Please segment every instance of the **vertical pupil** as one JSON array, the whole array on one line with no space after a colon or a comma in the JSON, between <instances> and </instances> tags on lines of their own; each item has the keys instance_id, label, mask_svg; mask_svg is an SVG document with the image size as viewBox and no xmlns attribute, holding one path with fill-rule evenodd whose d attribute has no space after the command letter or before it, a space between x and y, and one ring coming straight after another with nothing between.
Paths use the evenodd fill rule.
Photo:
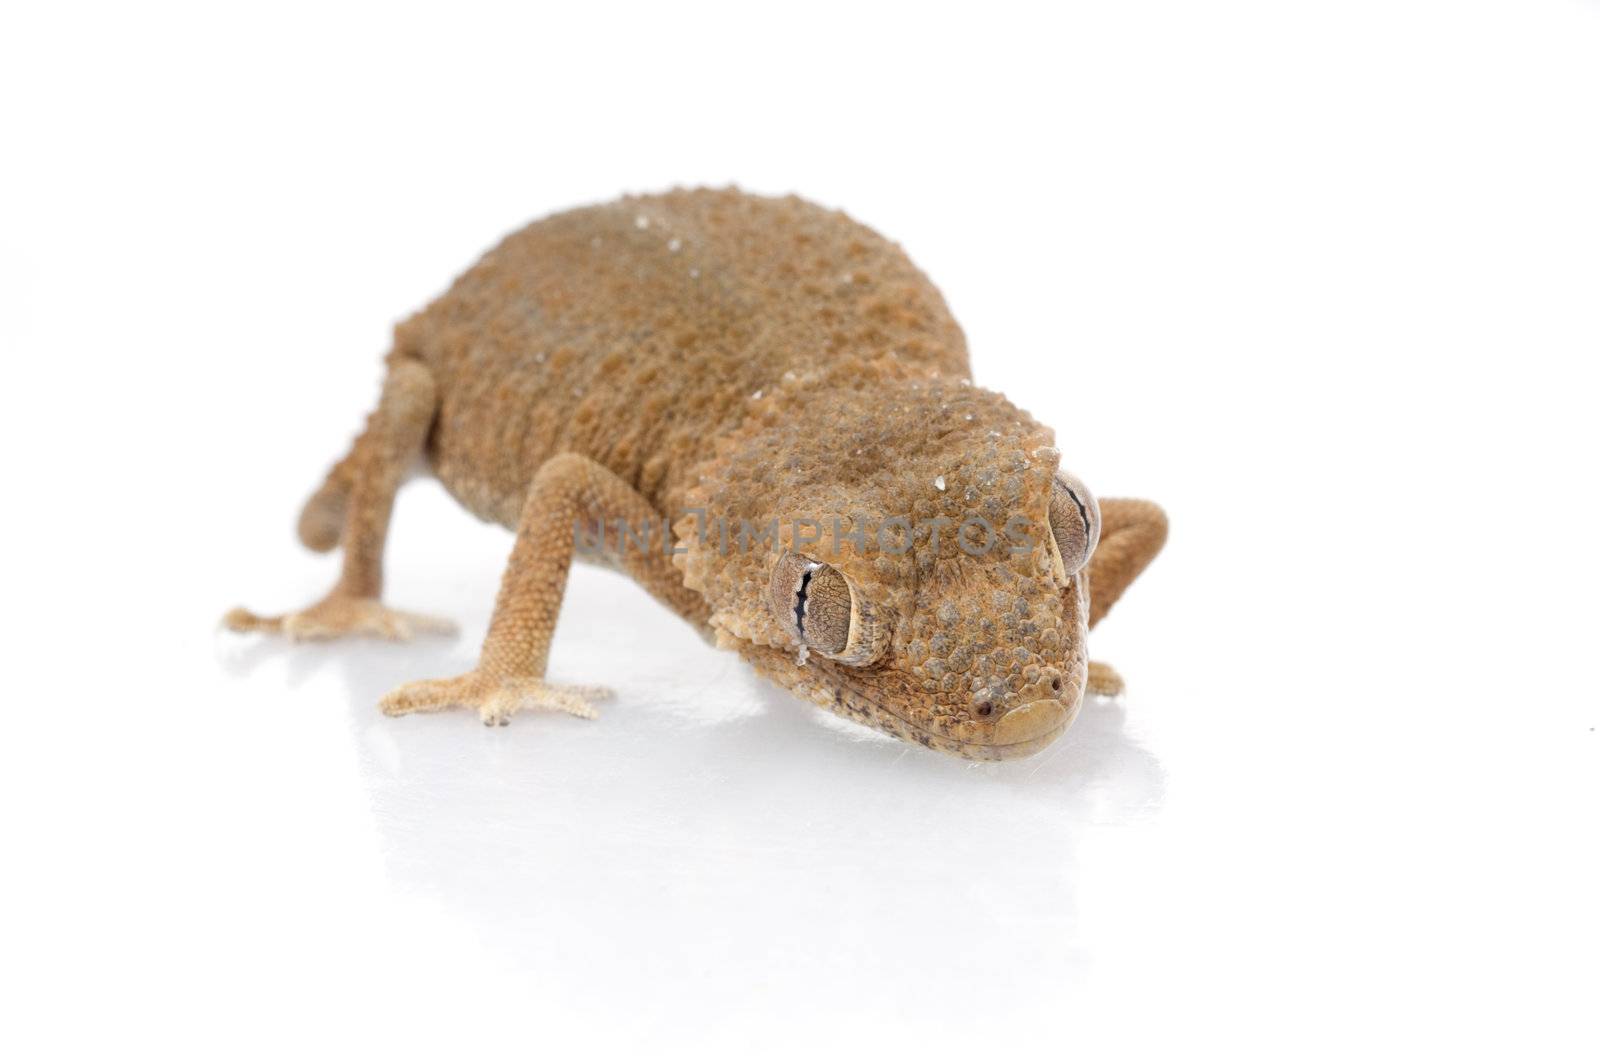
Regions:
<instances>
[{"instance_id":1,"label":"vertical pupil","mask_svg":"<svg viewBox=\"0 0 1600 1063\"><path fill-rule=\"evenodd\" d=\"M804 619L808 587L816 569L816 565L807 567L803 572L797 589L794 608L796 627L802 638L804 637Z\"/></svg>"},{"instance_id":2,"label":"vertical pupil","mask_svg":"<svg viewBox=\"0 0 1600 1063\"><path fill-rule=\"evenodd\" d=\"M1069 487L1064 486L1069 497L1077 508L1081 522L1087 534L1091 526L1090 520L1087 508L1074 491Z\"/></svg>"}]
</instances>

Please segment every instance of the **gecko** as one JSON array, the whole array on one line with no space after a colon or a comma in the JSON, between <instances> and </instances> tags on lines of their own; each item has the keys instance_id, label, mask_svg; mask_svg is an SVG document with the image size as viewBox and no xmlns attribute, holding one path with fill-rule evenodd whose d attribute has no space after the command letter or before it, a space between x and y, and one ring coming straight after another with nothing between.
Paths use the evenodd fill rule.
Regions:
<instances>
[{"instance_id":1,"label":"gecko","mask_svg":"<svg viewBox=\"0 0 1600 1063\"><path fill-rule=\"evenodd\" d=\"M454 630L450 623L382 602L384 546L397 489L420 468L471 513L516 533L477 665L461 676L406 682L379 701L386 715L466 709L493 726L533 709L593 718L608 689L548 680L549 649L574 558L617 568L718 646L736 651L767 679L844 717L933 750L979 761L1028 756L1053 743L1072 723L1088 693L1118 695L1124 684L1113 668L1087 658L1086 637L1166 542L1167 519L1159 505L1139 499L1099 499L1062 464L1052 431L998 393L973 385L964 335L941 294L898 245L845 215L794 196L768 198L732 189L678 189L555 213L506 237L429 305L396 326L375 411L301 511L297 536L312 551L342 550L341 572L331 592L307 608L274 617L234 608L224 626L309 640L361 635L395 639Z\"/></svg>"}]
</instances>

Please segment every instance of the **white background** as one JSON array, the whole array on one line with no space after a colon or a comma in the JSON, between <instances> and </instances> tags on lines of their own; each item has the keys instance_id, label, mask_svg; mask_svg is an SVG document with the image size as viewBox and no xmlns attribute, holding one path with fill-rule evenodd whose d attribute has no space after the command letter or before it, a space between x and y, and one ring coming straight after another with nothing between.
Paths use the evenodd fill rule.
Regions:
<instances>
[{"instance_id":1,"label":"white background","mask_svg":"<svg viewBox=\"0 0 1600 1063\"><path fill-rule=\"evenodd\" d=\"M16 5L0 30L0 330L5 464L0 1045L9 1059L158 1047L165 1055L579 1058L601 1048L834 1059L891 1047L923 1057L1594 1057L1597 1045L1595 361L1600 339L1600 8L1580 1L1173 1L1039 5L551 7ZM289 647L215 633L226 607L291 608L321 595L337 565L296 546L293 516L373 402L389 330L507 231L549 211L630 191L727 181L840 206L901 243L942 287L969 335L976 375L1055 427L1067 462L1101 495L1148 495L1171 512L1171 545L1092 640L1131 684L1124 702L1091 701L1067 737L1031 762L970 766L853 729L765 685L618 578L586 569L573 577L551 666L557 680L610 682L620 693L598 722L532 716L491 732L466 715L387 721L373 702L400 681L463 671L481 639L510 535L466 517L430 482L402 495L390 546L390 601L461 621L457 642Z\"/></svg>"}]
</instances>

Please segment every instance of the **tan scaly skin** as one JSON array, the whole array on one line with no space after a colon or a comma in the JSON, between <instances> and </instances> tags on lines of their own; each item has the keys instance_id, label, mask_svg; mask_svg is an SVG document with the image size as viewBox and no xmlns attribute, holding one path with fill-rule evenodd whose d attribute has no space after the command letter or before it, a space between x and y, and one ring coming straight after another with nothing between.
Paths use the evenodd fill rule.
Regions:
<instances>
[{"instance_id":1,"label":"tan scaly skin","mask_svg":"<svg viewBox=\"0 0 1600 1063\"><path fill-rule=\"evenodd\" d=\"M1095 499L1061 467L1051 432L999 395L970 385L965 339L936 289L895 245L847 218L796 198L768 199L729 190L691 190L625 200L551 216L506 238L429 307L398 326L382 396L364 431L303 510L298 533L311 549L343 548L343 576L320 603L279 618L233 610L227 626L312 639L363 634L399 639L451 625L380 605L383 546L396 489L417 457L469 511L518 533L477 668L462 677L407 683L381 701L389 715L463 707L496 724L527 708L592 716L603 689L546 683L547 654L573 556L616 565L720 645L735 649L770 679L847 717L933 749L979 760L1024 756L1047 746L1069 726L1085 692L1119 694L1122 679L1086 656L1085 637L1164 543L1166 518L1152 502Z\"/></svg>"}]
</instances>

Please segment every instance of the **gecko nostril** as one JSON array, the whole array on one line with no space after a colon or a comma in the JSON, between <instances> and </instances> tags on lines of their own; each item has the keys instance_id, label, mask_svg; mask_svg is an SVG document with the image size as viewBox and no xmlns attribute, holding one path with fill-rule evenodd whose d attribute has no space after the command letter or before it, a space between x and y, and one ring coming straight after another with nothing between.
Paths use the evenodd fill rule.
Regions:
<instances>
[{"instance_id":1,"label":"gecko nostril","mask_svg":"<svg viewBox=\"0 0 1600 1063\"><path fill-rule=\"evenodd\" d=\"M1061 688L1061 679L1058 677L1053 677L1051 681L1051 689L1058 692Z\"/></svg>"},{"instance_id":2,"label":"gecko nostril","mask_svg":"<svg viewBox=\"0 0 1600 1063\"><path fill-rule=\"evenodd\" d=\"M985 701L978 707L977 712L979 716L988 716L992 714L993 710L993 703L989 701Z\"/></svg>"}]
</instances>

